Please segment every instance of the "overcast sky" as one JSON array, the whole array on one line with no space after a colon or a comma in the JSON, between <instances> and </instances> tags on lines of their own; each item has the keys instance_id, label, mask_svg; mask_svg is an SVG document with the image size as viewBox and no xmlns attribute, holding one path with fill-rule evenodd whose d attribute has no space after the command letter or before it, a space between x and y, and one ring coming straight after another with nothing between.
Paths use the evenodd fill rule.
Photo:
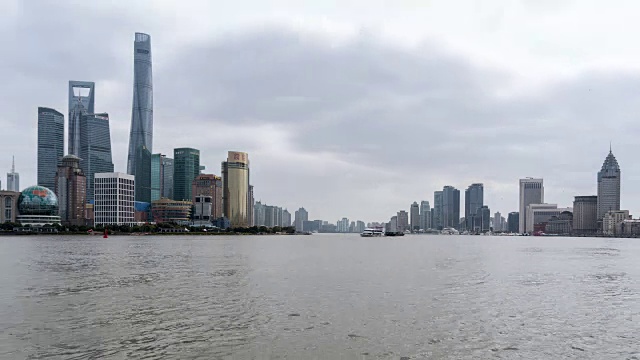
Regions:
<instances>
[{"instance_id":1,"label":"overcast sky","mask_svg":"<svg viewBox=\"0 0 640 360\"><path fill-rule=\"evenodd\" d=\"M154 152L172 154L175 147L194 147L201 150L201 163L218 175L227 150L248 151L256 200L294 210L303 205L313 219L383 221L415 201L428 200L433 204L433 191L451 184L462 191L473 182L485 183L485 204L504 214L518 209L518 178L544 177L546 202L572 207L573 196L596 194L596 174L609 151L609 140L622 169L622 208L640 216L640 164L636 161L640 148L640 48L638 44L640 4L634 1L425 1L323 0L173 1L40 1L4 0L0 2L0 85L1 173L9 171L14 153L23 188L36 182L37 106L52 107L67 115L68 80L96 81L95 111L110 113L113 154L116 171L125 172L132 99L134 31L150 33L152 39L154 95Z\"/></svg>"}]
</instances>

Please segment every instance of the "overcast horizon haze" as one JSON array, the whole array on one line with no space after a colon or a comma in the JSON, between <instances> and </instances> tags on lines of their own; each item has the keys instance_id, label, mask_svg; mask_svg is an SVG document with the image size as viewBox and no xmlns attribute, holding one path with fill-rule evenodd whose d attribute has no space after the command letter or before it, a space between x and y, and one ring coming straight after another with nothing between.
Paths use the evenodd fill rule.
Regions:
<instances>
[{"instance_id":1,"label":"overcast horizon haze","mask_svg":"<svg viewBox=\"0 0 640 360\"><path fill-rule=\"evenodd\" d=\"M338 9L323 1L243 1L231 3L204 1L138 1L134 2L32 1L6 0L0 3L0 44L4 50L0 62L0 126L3 135L0 168L2 189L14 155L22 189L36 183L37 107L52 107L65 115L65 154L68 122L67 89L69 80L95 81L95 111L109 113L115 171L126 172L133 87L133 41L135 31L151 34L154 92L154 152L173 156L173 148L192 147L200 150L205 172L218 174L228 150L248 151L256 201L287 207L291 213L304 205L312 219L386 221L399 210L409 211L412 201L429 200L433 207L433 192L449 184L463 192L471 183L484 182L485 204L504 215L518 210L518 178L544 177L545 202L571 207L575 195L596 195L596 176L609 150L610 141L622 172L621 208L640 216L640 191L632 186L640 177L640 162L634 159L640 127L640 47L635 38L640 26L634 17L640 10L640 2L614 0L615 6L595 1L398 1L386 6L380 1L344 0ZM460 212L464 215L464 193Z\"/></svg>"}]
</instances>

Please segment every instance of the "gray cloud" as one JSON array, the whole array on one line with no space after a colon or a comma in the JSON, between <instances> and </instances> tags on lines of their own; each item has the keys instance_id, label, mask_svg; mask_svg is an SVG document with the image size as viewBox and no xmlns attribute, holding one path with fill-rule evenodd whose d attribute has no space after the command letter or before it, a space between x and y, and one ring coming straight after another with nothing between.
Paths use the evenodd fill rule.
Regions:
<instances>
[{"instance_id":1,"label":"gray cloud","mask_svg":"<svg viewBox=\"0 0 640 360\"><path fill-rule=\"evenodd\" d=\"M523 92L508 93L517 78L506 71L483 68L435 43L427 42L416 48L399 47L366 34L336 45L320 36L297 32L284 27L268 27L247 32L241 30L212 39L172 44L163 40L172 30L147 23L154 44L155 150L170 153L174 147L191 146L201 149L203 161L211 172L216 172L228 149L249 150L252 161L252 179L259 199L293 208L303 205L311 211L311 217L333 221L341 216L381 221L416 200L431 200L433 191L450 184L462 189L472 182L486 182L486 201L492 209L507 212L517 209L517 178L527 176L545 176L547 201L569 206L573 195L595 194L595 174L605 156L610 138L623 170L623 207L629 208L640 198L631 185L638 176L631 156L638 128L636 117L640 110L634 95L640 88L639 74L611 72L587 73ZM3 140L0 164L7 168L11 153L17 153L24 186L35 181L35 115L37 106L53 106L66 114L66 84L69 79L97 81L97 109L111 113L115 169L124 170L130 115L132 58L130 49L136 20L116 10L97 13L86 7L77 9L52 3L23 4L22 18L0 39L10 55L0 59L0 74L7 85L0 88L0 124L11 136Z\"/></svg>"}]
</instances>

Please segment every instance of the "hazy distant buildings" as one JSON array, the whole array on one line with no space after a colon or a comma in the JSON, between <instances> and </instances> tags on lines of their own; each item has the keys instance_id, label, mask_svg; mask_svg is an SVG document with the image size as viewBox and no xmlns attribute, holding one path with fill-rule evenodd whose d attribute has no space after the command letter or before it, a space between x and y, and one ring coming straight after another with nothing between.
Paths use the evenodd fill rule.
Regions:
<instances>
[{"instance_id":1,"label":"hazy distant buildings","mask_svg":"<svg viewBox=\"0 0 640 360\"><path fill-rule=\"evenodd\" d=\"M417 232L421 229L420 222L420 208L417 202L415 202L411 205L410 210L410 230L412 233Z\"/></svg>"},{"instance_id":2,"label":"hazy distant buildings","mask_svg":"<svg viewBox=\"0 0 640 360\"><path fill-rule=\"evenodd\" d=\"M443 229L443 191L434 191L434 206L432 212L432 226L434 229L441 230Z\"/></svg>"},{"instance_id":3,"label":"hazy distant buildings","mask_svg":"<svg viewBox=\"0 0 640 360\"><path fill-rule=\"evenodd\" d=\"M355 230L354 232L358 233L362 233L365 229L366 227L364 222L360 220L358 220L357 222L356 220L356 225Z\"/></svg>"},{"instance_id":4,"label":"hazy distant buildings","mask_svg":"<svg viewBox=\"0 0 640 360\"><path fill-rule=\"evenodd\" d=\"M86 225L85 220L86 192L86 177L79 166L80 160L76 155L67 155L62 158L61 164L57 167L57 171L54 180L54 186L55 192L58 198L59 208L59 216L63 225L73 225L77 226Z\"/></svg>"},{"instance_id":5,"label":"hazy distant buildings","mask_svg":"<svg viewBox=\"0 0 640 360\"><path fill-rule=\"evenodd\" d=\"M621 171L616 159L610 150L597 176L598 185L597 204L597 216L598 220L602 220L606 212L620 210L620 193Z\"/></svg>"},{"instance_id":6,"label":"hazy distant buildings","mask_svg":"<svg viewBox=\"0 0 640 360\"><path fill-rule=\"evenodd\" d=\"M503 226L502 222L504 218L501 214L500 212L496 212L493 217L493 230L494 232L499 231L503 231Z\"/></svg>"},{"instance_id":7,"label":"hazy distant buildings","mask_svg":"<svg viewBox=\"0 0 640 360\"><path fill-rule=\"evenodd\" d=\"M345 233L350 232L349 225L350 225L349 220L348 218L342 218L342 219L337 221L337 232L341 233Z\"/></svg>"},{"instance_id":8,"label":"hazy distant buildings","mask_svg":"<svg viewBox=\"0 0 640 360\"><path fill-rule=\"evenodd\" d=\"M397 232L401 232L403 233L407 230L409 230L409 215L406 211L402 210L397 213Z\"/></svg>"},{"instance_id":9,"label":"hazy distant buildings","mask_svg":"<svg viewBox=\"0 0 640 360\"><path fill-rule=\"evenodd\" d=\"M484 205L477 209L476 210L475 221L474 225L478 232L487 232L491 230L491 215L489 207Z\"/></svg>"},{"instance_id":10,"label":"hazy distant buildings","mask_svg":"<svg viewBox=\"0 0 640 360\"><path fill-rule=\"evenodd\" d=\"M88 114L93 114L95 111L95 83L83 81L69 81L68 104L69 111L68 124L68 154L75 155L80 157L81 136L81 120L83 115Z\"/></svg>"},{"instance_id":11,"label":"hazy distant buildings","mask_svg":"<svg viewBox=\"0 0 640 360\"><path fill-rule=\"evenodd\" d=\"M43 107L38 107L38 114L37 155L37 181L38 185L51 189L55 189L55 182L57 167L64 154L64 115L54 109Z\"/></svg>"},{"instance_id":12,"label":"hazy distant buildings","mask_svg":"<svg viewBox=\"0 0 640 360\"><path fill-rule=\"evenodd\" d=\"M598 221L597 212L598 196L576 196L573 205L573 233L580 235L586 235L598 233Z\"/></svg>"},{"instance_id":13,"label":"hazy distant buildings","mask_svg":"<svg viewBox=\"0 0 640 360\"><path fill-rule=\"evenodd\" d=\"M620 223L625 220L630 219L629 212L628 210L614 210L606 212L603 218L602 225L602 231L604 235L616 235L616 226Z\"/></svg>"},{"instance_id":14,"label":"hazy distant buildings","mask_svg":"<svg viewBox=\"0 0 640 360\"><path fill-rule=\"evenodd\" d=\"M7 173L7 186L6 191L20 192L20 178L19 174L15 170L15 157L13 157L12 161L12 165L11 172Z\"/></svg>"},{"instance_id":15,"label":"hazy distant buildings","mask_svg":"<svg viewBox=\"0 0 640 360\"><path fill-rule=\"evenodd\" d=\"M529 225L527 223L528 219L527 208L530 204L542 204L544 201L544 194L543 179L537 179L529 177L530 178L520 179L519 182L520 193L519 200L519 233L524 233L528 231L525 229L533 229L533 224Z\"/></svg>"},{"instance_id":16,"label":"hazy distant buildings","mask_svg":"<svg viewBox=\"0 0 640 360\"><path fill-rule=\"evenodd\" d=\"M133 96L131 124L128 155L127 172L136 177L136 201L151 202L151 157L153 146L153 97L151 52L150 35L136 32L134 40L134 73Z\"/></svg>"},{"instance_id":17,"label":"hazy distant buildings","mask_svg":"<svg viewBox=\"0 0 640 360\"><path fill-rule=\"evenodd\" d=\"M507 231L510 233L518 233L519 231L519 212L511 212L508 214L507 223Z\"/></svg>"},{"instance_id":18,"label":"hazy distant buildings","mask_svg":"<svg viewBox=\"0 0 640 360\"><path fill-rule=\"evenodd\" d=\"M97 114L89 113L81 115L79 123L80 144L78 156L80 159L80 167L87 178L87 201L92 201L94 198L94 174L99 173L110 173L114 171L114 166L112 160L110 129L108 114L104 113Z\"/></svg>"},{"instance_id":19,"label":"hazy distant buildings","mask_svg":"<svg viewBox=\"0 0 640 360\"><path fill-rule=\"evenodd\" d=\"M94 174L95 182L94 195L95 199L94 210L94 223L96 226L101 225L135 225L135 199L135 176L116 172L114 173L98 173Z\"/></svg>"},{"instance_id":20,"label":"hazy distant buildings","mask_svg":"<svg viewBox=\"0 0 640 360\"><path fill-rule=\"evenodd\" d=\"M294 220L295 224L295 228L297 232L301 232L304 231L304 225L303 227L304 222L309 220L308 218L308 214L307 210L302 207L295 211L295 216Z\"/></svg>"},{"instance_id":21,"label":"hazy distant buildings","mask_svg":"<svg viewBox=\"0 0 640 360\"><path fill-rule=\"evenodd\" d=\"M250 188L250 175L248 154L244 152L228 151L227 161L222 163L223 206L223 215L228 218L232 227L250 227L253 210L252 198Z\"/></svg>"},{"instance_id":22,"label":"hazy distant buildings","mask_svg":"<svg viewBox=\"0 0 640 360\"><path fill-rule=\"evenodd\" d=\"M484 204L483 190L483 184L479 183L475 183L470 185L465 191L465 212L466 230L471 231L479 231L481 227L481 221L476 221L477 210L481 208Z\"/></svg>"},{"instance_id":23,"label":"hazy distant buildings","mask_svg":"<svg viewBox=\"0 0 640 360\"><path fill-rule=\"evenodd\" d=\"M459 228L460 212L460 191L452 186L445 186L442 191L443 197L442 217L443 227Z\"/></svg>"},{"instance_id":24,"label":"hazy distant buildings","mask_svg":"<svg viewBox=\"0 0 640 360\"><path fill-rule=\"evenodd\" d=\"M200 151L192 148L179 148L174 149L174 153L173 196L173 200L186 201L192 201L192 181L199 175L200 161Z\"/></svg>"},{"instance_id":25,"label":"hazy distant buildings","mask_svg":"<svg viewBox=\"0 0 640 360\"><path fill-rule=\"evenodd\" d=\"M431 224L431 212L430 205L429 201L421 201L420 208L420 228L424 230L430 229L432 227Z\"/></svg>"},{"instance_id":26,"label":"hazy distant buildings","mask_svg":"<svg viewBox=\"0 0 640 360\"><path fill-rule=\"evenodd\" d=\"M558 208L556 204L528 204L526 211L527 218L525 232L528 233L532 233L538 231L545 231L546 225L551 219L554 216L558 217L562 213L566 211L573 213L573 208Z\"/></svg>"}]
</instances>

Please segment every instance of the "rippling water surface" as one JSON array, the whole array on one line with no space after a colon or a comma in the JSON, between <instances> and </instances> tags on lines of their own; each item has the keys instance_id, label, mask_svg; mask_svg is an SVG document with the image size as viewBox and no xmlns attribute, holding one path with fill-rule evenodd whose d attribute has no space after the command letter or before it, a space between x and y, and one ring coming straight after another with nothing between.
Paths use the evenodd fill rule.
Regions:
<instances>
[{"instance_id":1,"label":"rippling water surface","mask_svg":"<svg viewBox=\"0 0 640 360\"><path fill-rule=\"evenodd\" d=\"M112 237L107 240L95 237L0 237L0 359L484 359L640 359L640 240L628 239L450 236L406 236L402 238L361 238L356 235L317 235L309 236L151 237Z\"/></svg>"}]
</instances>

